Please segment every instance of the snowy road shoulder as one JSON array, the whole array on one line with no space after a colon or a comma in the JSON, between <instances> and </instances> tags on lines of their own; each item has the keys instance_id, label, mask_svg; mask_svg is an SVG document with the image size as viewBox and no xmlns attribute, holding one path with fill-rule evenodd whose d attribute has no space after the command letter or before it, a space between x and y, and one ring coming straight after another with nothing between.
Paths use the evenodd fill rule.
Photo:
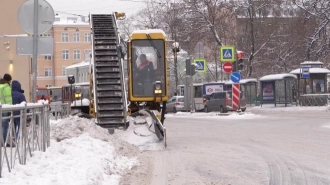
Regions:
<instances>
[{"instance_id":1,"label":"snowy road shoulder","mask_svg":"<svg viewBox=\"0 0 330 185\"><path fill-rule=\"evenodd\" d=\"M166 114L165 118L166 117L178 117L180 118L185 117L201 119L250 119L261 118L266 117L249 112L235 113L237 112L221 113L214 112L206 113L198 112L194 113L186 112L177 112L179 113L171 114Z\"/></svg>"},{"instance_id":2,"label":"snowy road shoulder","mask_svg":"<svg viewBox=\"0 0 330 185\"><path fill-rule=\"evenodd\" d=\"M4 170L3 178L0 178L0 185L26 185L31 184L35 185L54 184L58 185L77 184L81 185L88 184L119 184L121 176L125 175L132 167L138 164L136 157L129 157L118 155L112 142L112 138L105 129L98 127L90 120L79 118L70 117L61 121L54 122L51 127L52 136L51 145L45 152L34 152L34 156L28 160L26 165L17 165L14 170L10 173L6 170Z\"/></svg>"}]
</instances>

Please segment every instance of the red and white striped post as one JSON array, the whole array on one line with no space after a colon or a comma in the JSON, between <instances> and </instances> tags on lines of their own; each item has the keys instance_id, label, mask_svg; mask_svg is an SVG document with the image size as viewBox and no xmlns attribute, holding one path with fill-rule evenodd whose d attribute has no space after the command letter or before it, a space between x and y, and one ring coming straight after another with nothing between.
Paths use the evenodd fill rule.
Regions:
<instances>
[{"instance_id":1,"label":"red and white striped post","mask_svg":"<svg viewBox=\"0 0 330 185\"><path fill-rule=\"evenodd\" d=\"M236 111L240 108L240 85L239 83L235 83L233 84L232 85L232 109Z\"/></svg>"}]
</instances>

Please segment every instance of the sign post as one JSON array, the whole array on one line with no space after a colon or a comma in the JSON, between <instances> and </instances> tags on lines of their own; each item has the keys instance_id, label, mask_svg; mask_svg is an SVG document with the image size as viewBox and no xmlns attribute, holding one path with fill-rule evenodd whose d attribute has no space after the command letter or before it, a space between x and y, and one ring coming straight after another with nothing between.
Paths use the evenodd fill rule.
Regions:
<instances>
[{"instance_id":1,"label":"sign post","mask_svg":"<svg viewBox=\"0 0 330 185\"><path fill-rule=\"evenodd\" d=\"M47 1L41 0L28 0L23 3L20 8L17 15L19 24L22 29L29 34L33 34L33 39L29 42L29 41L25 43L29 43L33 42L32 43L32 55L33 63L32 61L33 77L32 100L32 102L36 102L37 77L37 66L39 34L47 32L52 26L54 22L55 18L55 14L53 9L51 5ZM18 52L22 53L22 49Z\"/></svg>"},{"instance_id":2,"label":"sign post","mask_svg":"<svg viewBox=\"0 0 330 185\"><path fill-rule=\"evenodd\" d=\"M240 86L239 81L241 80L241 76L239 72L233 72L231 75L231 81L235 83L232 84L232 109L236 111L239 110L240 106Z\"/></svg>"}]
</instances>

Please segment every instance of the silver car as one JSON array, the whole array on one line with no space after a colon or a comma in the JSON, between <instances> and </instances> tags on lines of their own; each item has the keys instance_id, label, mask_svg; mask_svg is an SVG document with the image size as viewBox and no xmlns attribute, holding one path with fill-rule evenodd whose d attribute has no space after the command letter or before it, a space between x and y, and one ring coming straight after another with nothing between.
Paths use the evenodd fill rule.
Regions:
<instances>
[{"instance_id":1,"label":"silver car","mask_svg":"<svg viewBox=\"0 0 330 185\"><path fill-rule=\"evenodd\" d=\"M204 108L205 112L214 111L220 111L220 113L225 113L229 111L233 111L232 106L232 92L230 91L223 91L221 92L212 93L210 96L210 97L206 102L204 106ZM243 112L246 110L246 99L243 92L240 95L240 107Z\"/></svg>"},{"instance_id":2,"label":"silver car","mask_svg":"<svg viewBox=\"0 0 330 185\"><path fill-rule=\"evenodd\" d=\"M166 112L172 112L176 113L178 111L184 110L184 96L173 96L172 98L168 100L166 107Z\"/></svg>"}]
</instances>

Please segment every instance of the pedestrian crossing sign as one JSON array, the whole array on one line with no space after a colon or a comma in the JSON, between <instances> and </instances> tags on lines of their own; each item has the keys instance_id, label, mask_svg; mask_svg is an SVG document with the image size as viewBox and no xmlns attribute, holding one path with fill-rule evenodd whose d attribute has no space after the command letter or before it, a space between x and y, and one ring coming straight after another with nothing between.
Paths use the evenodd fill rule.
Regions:
<instances>
[{"instance_id":1,"label":"pedestrian crossing sign","mask_svg":"<svg viewBox=\"0 0 330 185\"><path fill-rule=\"evenodd\" d=\"M235 60L235 47L233 46L222 46L220 49L220 61L223 62L234 62Z\"/></svg>"},{"instance_id":2,"label":"pedestrian crossing sign","mask_svg":"<svg viewBox=\"0 0 330 185\"><path fill-rule=\"evenodd\" d=\"M206 60L204 59L194 59L194 63L196 64L196 70L200 72L206 72L207 68Z\"/></svg>"}]
</instances>

